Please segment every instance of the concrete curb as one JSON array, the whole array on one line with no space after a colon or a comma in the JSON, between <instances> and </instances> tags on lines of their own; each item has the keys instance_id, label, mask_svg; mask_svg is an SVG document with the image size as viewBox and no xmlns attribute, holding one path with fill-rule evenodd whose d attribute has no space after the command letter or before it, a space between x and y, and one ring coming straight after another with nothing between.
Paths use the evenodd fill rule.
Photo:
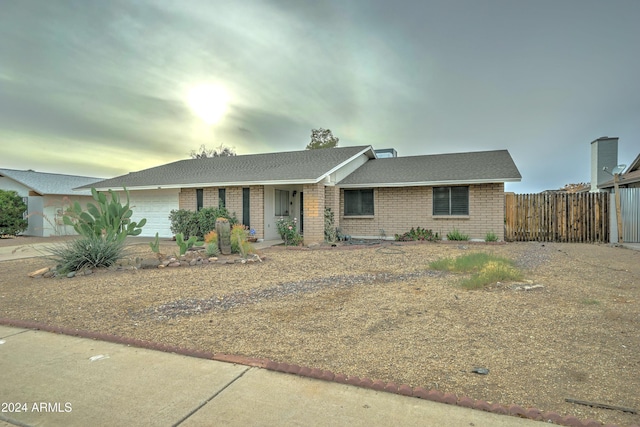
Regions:
<instances>
[{"instance_id":1,"label":"concrete curb","mask_svg":"<svg viewBox=\"0 0 640 427\"><path fill-rule=\"evenodd\" d=\"M451 393L444 393L438 390L428 390L422 387L414 387L404 384L387 383L383 381L342 374L336 374L330 371L274 361L265 359L202 351L109 334L88 331L71 328L54 326L32 321L27 321L5 318L0 318L0 325L37 330L109 342L192 357L262 368L273 371L332 382L346 384L369 389L412 397L494 413L508 415L571 427L600 427L604 424L594 420L581 420L573 416L562 416L555 412L542 412L535 408L525 408L514 404L507 406L455 395ZM613 424L606 424L605 427L618 427ZM628 427L640 427L634 424Z\"/></svg>"}]
</instances>

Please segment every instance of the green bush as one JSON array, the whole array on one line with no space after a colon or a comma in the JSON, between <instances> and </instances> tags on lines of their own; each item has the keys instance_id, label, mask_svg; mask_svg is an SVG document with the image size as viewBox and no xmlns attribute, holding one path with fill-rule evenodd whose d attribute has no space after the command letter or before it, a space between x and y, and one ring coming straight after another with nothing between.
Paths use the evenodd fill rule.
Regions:
<instances>
[{"instance_id":1,"label":"green bush","mask_svg":"<svg viewBox=\"0 0 640 427\"><path fill-rule=\"evenodd\" d=\"M147 220L143 218L139 223L131 221L132 211L129 200L129 193L125 187L126 199L126 204L122 205L118 194L109 189L111 199L107 199L106 195L91 188L92 197L98 204L88 203L84 211L78 201L74 203L63 217L64 224L72 226L77 233L86 238L93 237L123 242L128 235L135 236L139 235Z\"/></svg>"},{"instance_id":2,"label":"green bush","mask_svg":"<svg viewBox=\"0 0 640 427\"><path fill-rule=\"evenodd\" d=\"M468 289L474 289L483 287L492 283L508 280L520 280L522 277L521 273L516 269L512 261L506 258L496 256L484 253L476 252L478 253L470 253L455 259L447 258L429 263L430 268L436 270L457 272L462 273L471 273L471 277L461 280L461 286Z\"/></svg>"},{"instance_id":3,"label":"green bush","mask_svg":"<svg viewBox=\"0 0 640 427\"><path fill-rule=\"evenodd\" d=\"M451 232L447 233L447 239L453 241L468 241L469 239L469 235L462 234L460 231L454 228Z\"/></svg>"},{"instance_id":4,"label":"green bush","mask_svg":"<svg viewBox=\"0 0 640 427\"><path fill-rule=\"evenodd\" d=\"M205 252L207 256L212 257L217 257L219 254L219 250L217 240L214 242L208 243L205 248Z\"/></svg>"},{"instance_id":5,"label":"green bush","mask_svg":"<svg viewBox=\"0 0 640 427\"><path fill-rule=\"evenodd\" d=\"M175 210L171 211L169 217L171 231L176 235L180 232L186 240L195 235L199 240L203 240L206 234L215 229L216 219L220 217L228 219L231 226L238 223L235 213L231 214L227 209L223 207L217 208L204 208L197 212L183 209Z\"/></svg>"},{"instance_id":6,"label":"green bush","mask_svg":"<svg viewBox=\"0 0 640 427\"><path fill-rule=\"evenodd\" d=\"M181 209L179 210L171 210L169 217L171 230L174 235L181 234L188 239L192 235L197 235L199 228L196 213L188 210Z\"/></svg>"},{"instance_id":7,"label":"green bush","mask_svg":"<svg viewBox=\"0 0 640 427\"><path fill-rule=\"evenodd\" d=\"M29 223L23 218L24 213L27 209L27 205L24 203L23 199L17 192L12 190L10 191L0 190L0 235L16 235L27 229Z\"/></svg>"},{"instance_id":8,"label":"green bush","mask_svg":"<svg viewBox=\"0 0 640 427\"><path fill-rule=\"evenodd\" d=\"M497 242L498 240L498 238L496 234L492 231L491 231L487 233L485 237L485 242Z\"/></svg>"},{"instance_id":9,"label":"green bush","mask_svg":"<svg viewBox=\"0 0 640 427\"><path fill-rule=\"evenodd\" d=\"M290 245L296 246L302 244L303 238L300 234L297 229L297 221L295 217L292 221L290 218L280 218L276 223L280 236L284 240L285 246Z\"/></svg>"},{"instance_id":10,"label":"green bush","mask_svg":"<svg viewBox=\"0 0 640 427\"><path fill-rule=\"evenodd\" d=\"M433 233L433 231L425 229L420 227L414 228L413 227L408 231L401 235L395 233L395 241L414 241L418 240L423 241L435 241L440 240L438 233Z\"/></svg>"},{"instance_id":11,"label":"green bush","mask_svg":"<svg viewBox=\"0 0 640 427\"><path fill-rule=\"evenodd\" d=\"M481 252L472 252L454 259L452 258L445 258L429 263L431 269L438 270L445 270L466 273L479 271L485 264L493 260L499 260L502 262L510 262L504 258L499 258L489 254Z\"/></svg>"},{"instance_id":12,"label":"green bush","mask_svg":"<svg viewBox=\"0 0 640 427\"><path fill-rule=\"evenodd\" d=\"M116 240L111 240L101 237L91 236L72 240L48 249L51 254L50 258L58 264L56 268L59 273L65 273L78 271L87 268L108 267L113 265L124 255L125 245L124 241Z\"/></svg>"},{"instance_id":13,"label":"green bush","mask_svg":"<svg viewBox=\"0 0 640 427\"><path fill-rule=\"evenodd\" d=\"M231 249L232 253L238 253L242 254L242 244L247 241L248 237L248 232L245 227L245 225L237 224L231 227L230 236Z\"/></svg>"}]
</instances>

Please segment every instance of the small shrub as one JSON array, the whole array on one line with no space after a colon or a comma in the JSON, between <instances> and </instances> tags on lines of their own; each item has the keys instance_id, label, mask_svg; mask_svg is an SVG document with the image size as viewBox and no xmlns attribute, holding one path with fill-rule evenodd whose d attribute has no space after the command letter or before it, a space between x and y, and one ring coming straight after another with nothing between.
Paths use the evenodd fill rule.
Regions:
<instances>
[{"instance_id":1,"label":"small shrub","mask_svg":"<svg viewBox=\"0 0 640 427\"><path fill-rule=\"evenodd\" d=\"M285 246L290 245L296 246L302 243L303 237L299 233L297 229L297 219L295 218L292 220L288 218L280 218L276 223L279 232L282 239L284 240Z\"/></svg>"},{"instance_id":2,"label":"small shrub","mask_svg":"<svg viewBox=\"0 0 640 427\"><path fill-rule=\"evenodd\" d=\"M239 253L242 257L246 257L248 254L253 252L253 247L248 240L250 231L243 224L237 224L232 227L230 241L231 239L231 249L233 253Z\"/></svg>"},{"instance_id":3,"label":"small shrub","mask_svg":"<svg viewBox=\"0 0 640 427\"><path fill-rule=\"evenodd\" d=\"M499 261L491 261L486 264L483 267L480 271L469 278L462 281L461 286L467 289L474 289L481 288L489 284L509 280L518 280L522 278L521 274L513 265Z\"/></svg>"},{"instance_id":4,"label":"small shrub","mask_svg":"<svg viewBox=\"0 0 640 427\"><path fill-rule=\"evenodd\" d=\"M462 281L460 286L470 289L480 288L492 283L509 280L520 280L522 276L509 259L479 252L468 254L454 259L450 258L446 258L432 262L428 265L431 269L464 273L472 273L471 277Z\"/></svg>"},{"instance_id":5,"label":"small shrub","mask_svg":"<svg viewBox=\"0 0 640 427\"><path fill-rule=\"evenodd\" d=\"M215 225L217 220L222 219L228 220L232 226L238 223L235 213L231 214L225 207L218 207L216 208L211 207L207 208L204 208L196 213L198 228L196 235L203 240L204 234L211 230L215 230L216 229Z\"/></svg>"},{"instance_id":6,"label":"small shrub","mask_svg":"<svg viewBox=\"0 0 640 427\"><path fill-rule=\"evenodd\" d=\"M204 208L197 212L183 209L171 211L169 217L171 231L175 234L181 233L185 239L195 236L199 239L203 240L206 233L215 230L216 219L223 218L229 221L231 225L238 223L235 213L230 214L228 210L222 206L218 208Z\"/></svg>"},{"instance_id":7,"label":"small shrub","mask_svg":"<svg viewBox=\"0 0 640 427\"><path fill-rule=\"evenodd\" d=\"M115 240L109 240L105 238L92 236L72 240L48 249L51 254L50 258L57 263L57 271L60 273L65 273L77 271L87 268L108 267L112 266L124 255L125 245L123 241Z\"/></svg>"},{"instance_id":8,"label":"small shrub","mask_svg":"<svg viewBox=\"0 0 640 427\"><path fill-rule=\"evenodd\" d=\"M240 253L241 249L240 247L243 241L246 241L248 237L247 235L247 231L244 225L237 224L232 226L231 231L230 239L231 243L231 251L234 253Z\"/></svg>"},{"instance_id":9,"label":"small shrub","mask_svg":"<svg viewBox=\"0 0 640 427\"><path fill-rule=\"evenodd\" d=\"M208 244L211 243L215 243L217 246L218 238L217 231L213 230L204 235L204 242Z\"/></svg>"},{"instance_id":10,"label":"small shrub","mask_svg":"<svg viewBox=\"0 0 640 427\"><path fill-rule=\"evenodd\" d=\"M169 213L170 228L174 235L181 234L183 237L188 239L192 235L197 235L199 228L196 214L195 212L183 209L173 210Z\"/></svg>"},{"instance_id":11,"label":"small shrub","mask_svg":"<svg viewBox=\"0 0 640 427\"><path fill-rule=\"evenodd\" d=\"M24 203L23 199L16 191L10 190L11 191L0 190L0 236L5 235L16 235L27 229L28 223L23 216L28 206Z\"/></svg>"},{"instance_id":12,"label":"small shrub","mask_svg":"<svg viewBox=\"0 0 640 427\"><path fill-rule=\"evenodd\" d=\"M205 252L208 257L217 257L219 254L219 250L217 240L215 242L211 242L207 244L205 248Z\"/></svg>"},{"instance_id":13,"label":"small shrub","mask_svg":"<svg viewBox=\"0 0 640 427\"><path fill-rule=\"evenodd\" d=\"M438 233L433 233L433 231L419 227L415 228L412 227L409 231L401 235L395 233L395 241L414 241L418 240L423 241L435 241L440 240Z\"/></svg>"},{"instance_id":14,"label":"small shrub","mask_svg":"<svg viewBox=\"0 0 640 427\"><path fill-rule=\"evenodd\" d=\"M487 233L485 237L485 242L497 242L498 240L498 238L496 234L492 231L491 231Z\"/></svg>"},{"instance_id":15,"label":"small shrub","mask_svg":"<svg viewBox=\"0 0 640 427\"><path fill-rule=\"evenodd\" d=\"M447 233L447 239L453 241L468 241L469 239L469 235L462 234L460 231L454 228L451 232Z\"/></svg>"},{"instance_id":16,"label":"small shrub","mask_svg":"<svg viewBox=\"0 0 640 427\"><path fill-rule=\"evenodd\" d=\"M254 252L253 247L249 241L245 240L244 240L240 242L239 247L239 253L240 253L242 257L247 258L245 257L249 254Z\"/></svg>"}]
</instances>

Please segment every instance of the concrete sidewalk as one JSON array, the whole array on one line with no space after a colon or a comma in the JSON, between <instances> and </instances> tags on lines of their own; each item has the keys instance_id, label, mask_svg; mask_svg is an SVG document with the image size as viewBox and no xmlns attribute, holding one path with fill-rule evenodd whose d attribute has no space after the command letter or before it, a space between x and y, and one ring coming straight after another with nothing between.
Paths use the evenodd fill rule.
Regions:
<instances>
[{"instance_id":1,"label":"concrete sidewalk","mask_svg":"<svg viewBox=\"0 0 640 427\"><path fill-rule=\"evenodd\" d=\"M0 326L0 426L107 426L130 425L167 426L364 426L389 425L422 426L530 426L541 425L537 421L487 412L343 384L276 372L265 369L179 355L112 343L34 330Z\"/></svg>"}]
</instances>

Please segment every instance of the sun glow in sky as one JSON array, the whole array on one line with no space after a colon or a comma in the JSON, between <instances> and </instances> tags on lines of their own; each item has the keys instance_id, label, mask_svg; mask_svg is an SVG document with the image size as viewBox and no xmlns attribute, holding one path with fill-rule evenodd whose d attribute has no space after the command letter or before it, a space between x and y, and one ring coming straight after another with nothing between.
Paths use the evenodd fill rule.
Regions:
<instances>
[{"instance_id":1,"label":"sun glow in sky","mask_svg":"<svg viewBox=\"0 0 640 427\"><path fill-rule=\"evenodd\" d=\"M502 0L399 0L254 1L186 0L178 2L145 0L93 1L36 0L0 1L0 167L109 178L186 158L199 147L232 146L239 155L305 149L312 129L327 128L340 140L340 147L363 145L396 149L399 156L508 149L523 177L522 183L507 183L506 190L521 193L537 192L590 180L590 142L603 135L620 137L618 162L629 164L638 154L640 105L639 94L640 57L635 40L640 40L640 0L542 0L517 2Z\"/></svg>"},{"instance_id":2,"label":"sun glow in sky","mask_svg":"<svg viewBox=\"0 0 640 427\"><path fill-rule=\"evenodd\" d=\"M216 85L198 85L189 90L187 98L187 102L193 113L200 118L207 124L212 125L220 121L226 112L228 106L229 94L223 87Z\"/></svg>"}]
</instances>

